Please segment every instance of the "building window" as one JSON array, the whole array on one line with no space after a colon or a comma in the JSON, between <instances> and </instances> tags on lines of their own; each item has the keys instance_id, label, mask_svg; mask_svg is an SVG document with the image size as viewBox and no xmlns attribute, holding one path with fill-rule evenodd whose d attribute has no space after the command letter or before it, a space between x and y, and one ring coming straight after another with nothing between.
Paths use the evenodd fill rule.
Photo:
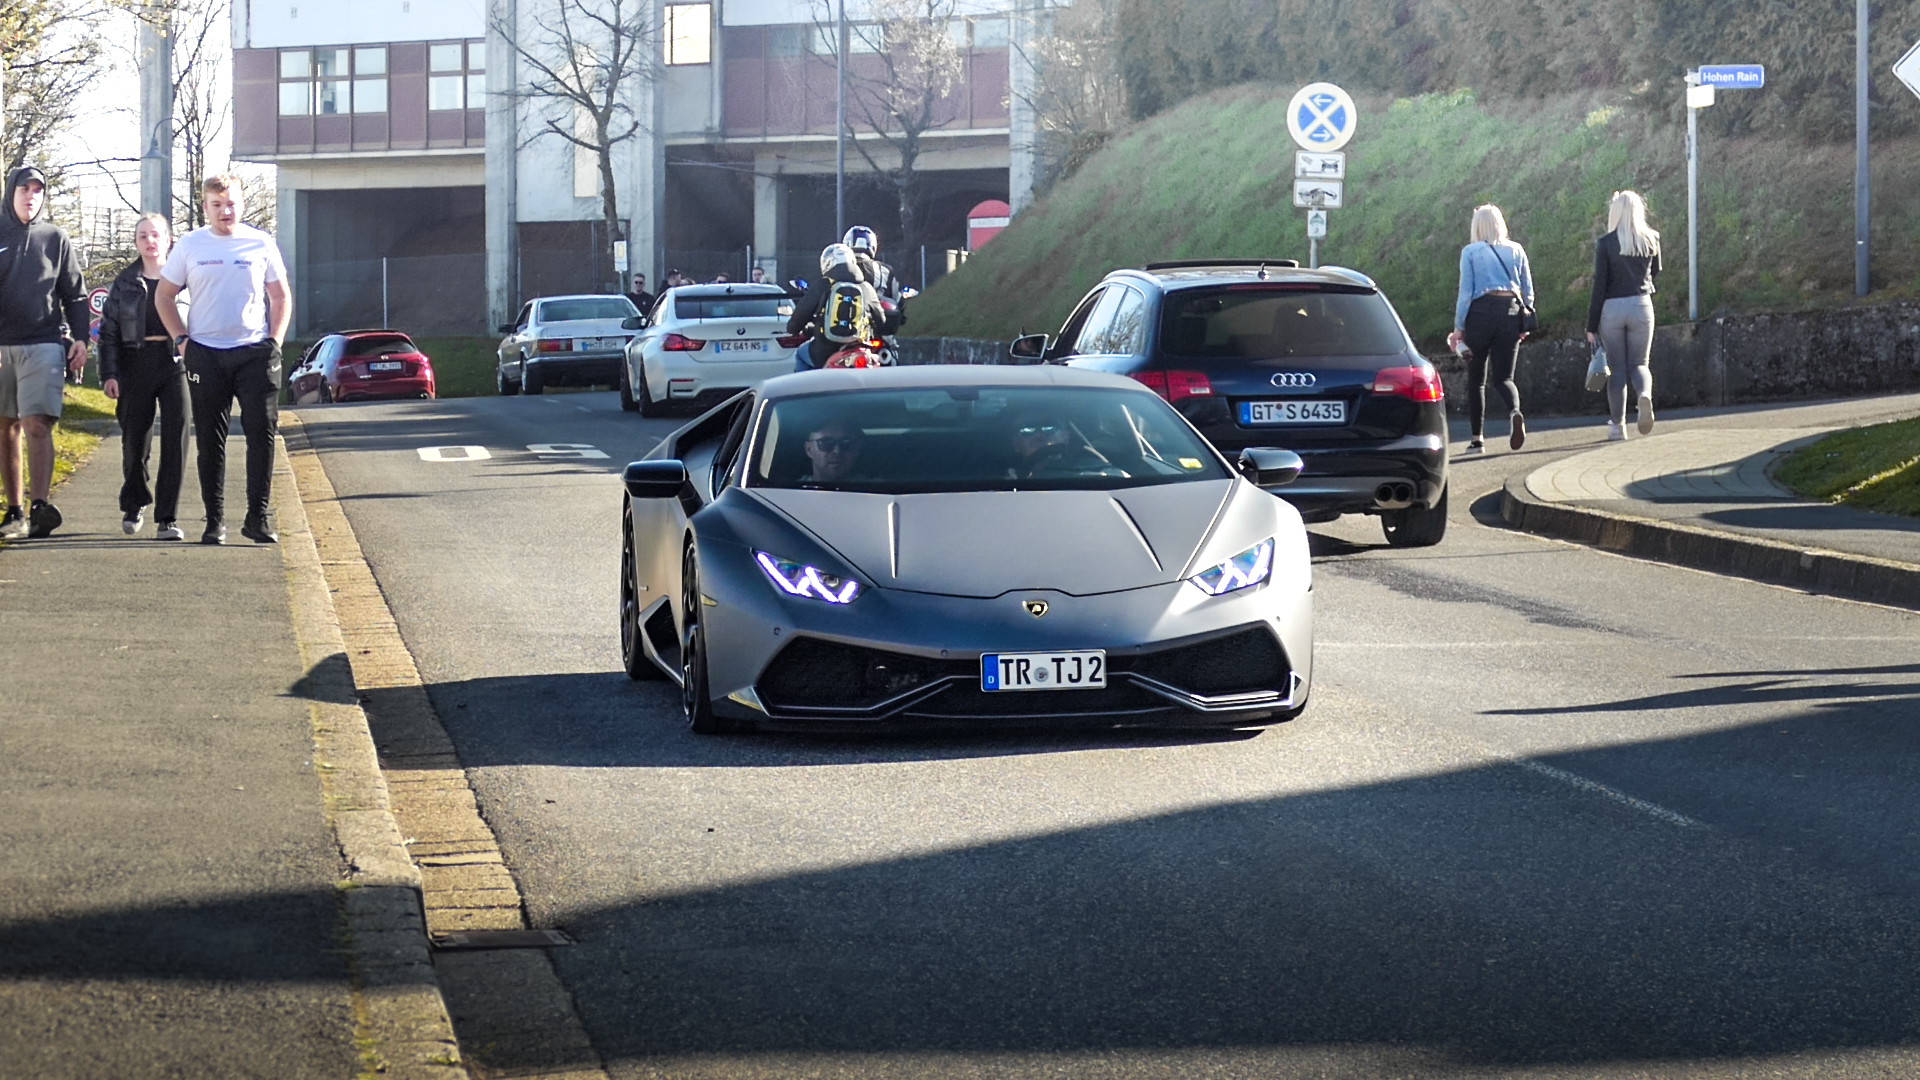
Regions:
<instances>
[{"instance_id":1,"label":"building window","mask_svg":"<svg viewBox=\"0 0 1920 1080\"><path fill-rule=\"evenodd\" d=\"M280 60L279 111L281 116L341 115L349 113L382 113L387 111L386 47L328 48L281 51Z\"/></svg>"},{"instance_id":2,"label":"building window","mask_svg":"<svg viewBox=\"0 0 1920 1080\"><path fill-rule=\"evenodd\" d=\"M807 37L803 26L775 26L770 28L769 45L769 55L774 58L788 59L800 57L806 49Z\"/></svg>"},{"instance_id":3,"label":"building window","mask_svg":"<svg viewBox=\"0 0 1920 1080\"><path fill-rule=\"evenodd\" d=\"M444 111L484 107L484 44L479 41L431 44L429 54L428 104L429 110Z\"/></svg>"},{"instance_id":4,"label":"building window","mask_svg":"<svg viewBox=\"0 0 1920 1080\"><path fill-rule=\"evenodd\" d=\"M1004 18L977 18L972 20L972 47L976 50L1004 49L1010 46L1010 30L1008 20Z\"/></svg>"},{"instance_id":5,"label":"building window","mask_svg":"<svg viewBox=\"0 0 1920 1080\"><path fill-rule=\"evenodd\" d=\"M712 50L712 3L668 4L665 10L666 63L670 65L694 65L710 63Z\"/></svg>"},{"instance_id":6,"label":"building window","mask_svg":"<svg viewBox=\"0 0 1920 1080\"><path fill-rule=\"evenodd\" d=\"M884 27L879 24L860 24L849 22L847 26L849 55L872 54L880 52L884 43ZM834 25L817 25L812 29L811 50L818 55L831 57L837 53L835 42L837 31Z\"/></svg>"}]
</instances>

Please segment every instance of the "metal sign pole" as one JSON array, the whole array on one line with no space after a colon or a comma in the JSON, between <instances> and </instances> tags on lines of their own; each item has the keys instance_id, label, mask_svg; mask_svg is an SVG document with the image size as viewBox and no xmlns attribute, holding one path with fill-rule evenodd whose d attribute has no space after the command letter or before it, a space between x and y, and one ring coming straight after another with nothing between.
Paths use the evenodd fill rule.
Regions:
<instances>
[{"instance_id":1,"label":"metal sign pole","mask_svg":"<svg viewBox=\"0 0 1920 1080\"><path fill-rule=\"evenodd\" d=\"M1855 260L1856 296L1866 296L1870 288L1870 188L1868 134L1869 44L1869 0L1857 0L1856 95Z\"/></svg>"},{"instance_id":2,"label":"metal sign pole","mask_svg":"<svg viewBox=\"0 0 1920 1080\"><path fill-rule=\"evenodd\" d=\"M1698 142L1697 121L1699 109L1689 103L1687 110L1687 134L1686 147L1688 186L1688 286L1689 321L1698 321L1698 238L1697 234L1698 214ZM1697 73L1690 72L1687 78L1690 88L1697 79Z\"/></svg>"}]
</instances>

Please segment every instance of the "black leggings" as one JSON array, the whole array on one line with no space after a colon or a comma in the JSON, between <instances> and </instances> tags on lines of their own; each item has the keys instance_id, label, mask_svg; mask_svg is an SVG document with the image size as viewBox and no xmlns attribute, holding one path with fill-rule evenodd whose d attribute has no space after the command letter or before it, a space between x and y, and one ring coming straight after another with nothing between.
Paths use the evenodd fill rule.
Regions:
<instances>
[{"instance_id":1,"label":"black leggings","mask_svg":"<svg viewBox=\"0 0 1920 1080\"><path fill-rule=\"evenodd\" d=\"M123 515L131 515L152 503L156 523L175 520L189 440L188 429L189 394L184 369L175 361L170 346L164 342L148 342L130 359L122 361L116 410L123 437L123 481L119 501ZM150 444L157 410L160 430L160 458L157 477L149 487Z\"/></svg>"},{"instance_id":2,"label":"black leggings","mask_svg":"<svg viewBox=\"0 0 1920 1080\"><path fill-rule=\"evenodd\" d=\"M1469 349L1467 395L1471 436L1477 441L1483 437L1485 413L1485 391L1490 370L1497 389L1504 399L1510 413L1520 411L1518 390L1513 378L1521 329L1521 315L1508 313L1515 298L1506 296L1484 295L1471 302L1465 321L1463 337Z\"/></svg>"}]
</instances>

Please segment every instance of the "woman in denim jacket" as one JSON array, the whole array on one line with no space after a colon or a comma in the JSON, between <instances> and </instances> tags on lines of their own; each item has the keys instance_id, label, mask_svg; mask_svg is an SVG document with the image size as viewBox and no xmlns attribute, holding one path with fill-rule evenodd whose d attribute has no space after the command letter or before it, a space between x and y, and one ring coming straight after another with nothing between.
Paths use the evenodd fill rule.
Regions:
<instances>
[{"instance_id":1,"label":"woman in denim jacket","mask_svg":"<svg viewBox=\"0 0 1920 1080\"><path fill-rule=\"evenodd\" d=\"M1505 219L1497 205L1487 204L1474 208L1469 243L1460 254L1459 286L1449 347L1458 352L1463 341L1470 352L1468 363L1468 400L1471 440L1463 453L1475 455L1484 451L1485 390L1490 372L1510 412L1510 449L1519 450L1525 442L1525 423L1513 377L1519 343L1526 337L1521 306L1533 307L1534 289L1525 249L1509 238Z\"/></svg>"}]
</instances>

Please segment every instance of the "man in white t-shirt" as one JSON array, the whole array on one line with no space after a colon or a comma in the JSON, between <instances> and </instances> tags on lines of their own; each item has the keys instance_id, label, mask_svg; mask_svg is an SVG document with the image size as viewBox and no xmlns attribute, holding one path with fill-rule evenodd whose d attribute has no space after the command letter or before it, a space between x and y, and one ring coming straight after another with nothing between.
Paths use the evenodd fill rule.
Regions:
<instances>
[{"instance_id":1,"label":"man in white t-shirt","mask_svg":"<svg viewBox=\"0 0 1920 1080\"><path fill-rule=\"evenodd\" d=\"M226 446L234 401L238 400L247 447L247 513L241 534L261 545L278 542L271 515L270 491L282 365L281 349L291 318L291 302L283 260L272 236L242 222L244 192L239 176L215 175L203 182L203 199L207 226L181 237L173 247L155 291L155 305L177 347L183 346L196 432L198 472L207 519L202 544L225 543L224 504ZM176 297L185 289L194 298L186 321L180 318Z\"/></svg>"}]
</instances>

